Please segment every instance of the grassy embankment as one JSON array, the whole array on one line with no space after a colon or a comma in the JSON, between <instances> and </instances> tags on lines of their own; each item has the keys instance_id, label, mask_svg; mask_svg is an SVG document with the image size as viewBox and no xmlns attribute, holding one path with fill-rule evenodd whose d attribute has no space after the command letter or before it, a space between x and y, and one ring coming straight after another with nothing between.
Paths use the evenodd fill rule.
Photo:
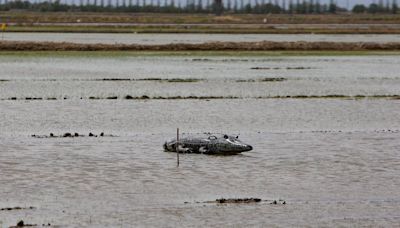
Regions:
<instances>
[{"instance_id":1,"label":"grassy embankment","mask_svg":"<svg viewBox=\"0 0 400 228\"><path fill-rule=\"evenodd\" d=\"M194 57L200 57L204 58L211 57L280 57L303 56L384 56L393 55L395 56L400 55L400 51L17 51L0 51L0 56L11 57L20 57L22 56L27 58L44 57L48 57L67 58L72 57L105 58L141 57L144 56L154 57L161 56Z\"/></svg>"},{"instance_id":2,"label":"grassy embankment","mask_svg":"<svg viewBox=\"0 0 400 228\"><path fill-rule=\"evenodd\" d=\"M270 41L252 42L212 42L196 44L181 43L156 45L128 44L85 44L61 42L40 42L18 41L0 41L0 51L154 51L158 52L165 51L169 52L178 51L178 52L185 51L191 52L196 51L256 51L254 52L263 51L326 51L383 51L387 52L396 51L400 51L400 42L383 43L365 42L274 42Z\"/></svg>"},{"instance_id":3,"label":"grassy embankment","mask_svg":"<svg viewBox=\"0 0 400 228\"><path fill-rule=\"evenodd\" d=\"M359 15L351 14L329 15L289 15L229 14L217 17L218 16L203 14L165 14L143 13L82 13L78 12L68 13L60 13L18 12L0 12L0 21L12 24L7 31L18 32L91 32L114 33L233 33L299 34L304 33L327 34L400 34L400 28L392 25L400 24L400 15L379 15L365 14ZM276 26L276 24L287 24L292 26L284 27ZM348 24L359 24L360 26L351 26L347 27ZM322 23L330 26L320 26ZM71 23L67 25L59 23Z\"/></svg>"}]
</instances>

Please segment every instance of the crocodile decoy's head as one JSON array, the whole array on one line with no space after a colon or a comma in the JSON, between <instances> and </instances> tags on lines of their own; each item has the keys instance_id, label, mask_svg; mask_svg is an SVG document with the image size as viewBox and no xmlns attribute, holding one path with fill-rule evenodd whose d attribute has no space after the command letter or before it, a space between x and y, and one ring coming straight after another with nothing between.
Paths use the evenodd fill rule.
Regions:
<instances>
[{"instance_id":1,"label":"crocodile decoy's head","mask_svg":"<svg viewBox=\"0 0 400 228\"><path fill-rule=\"evenodd\" d=\"M224 146L221 149L226 151L239 153L242 152L250 151L254 148L252 146L245 143L240 140L239 140L238 136L234 137L236 136L223 135L223 139L222 141Z\"/></svg>"}]
</instances>

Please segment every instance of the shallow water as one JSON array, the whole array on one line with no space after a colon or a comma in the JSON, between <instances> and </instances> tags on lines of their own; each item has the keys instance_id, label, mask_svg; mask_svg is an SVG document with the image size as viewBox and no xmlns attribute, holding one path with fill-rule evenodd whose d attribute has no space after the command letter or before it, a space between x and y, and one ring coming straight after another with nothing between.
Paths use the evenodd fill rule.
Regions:
<instances>
[{"instance_id":1,"label":"shallow water","mask_svg":"<svg viewBox=\"0 0 400 228\"><path fill-rule=\"evenodd\" d=\"M212 96L251 98L263 97L307 95L321 96L328 95L344 95L348 96L365 95L371 96L378 95L400 95L400 76L397 69L400 64L400 56L369 56L309 57L142 57L98 57L94 58L86 57L30 57L0 56L0 93L0 99L8 99L14 97L22 100L27 97L69 99L105 98L115 96L122 98L128 95L133 96L165 97ZM197 82L168 82L161 80L150 81L141 79L197 79ZM280 78L284 81L276 81L258 82L259 80ZM122 81L112 81L112 79L122 79Z\"/></svg>"},{"instance_id":2,"label":"shallow water","mask_svg":"<svg viewBox=\"0 0 400 228\"><path fill-rule=\"evenodd\" d=\"M253 99L265 90L273 90L287 94L312 93L328 94L332 91L351 94L399 94L399 76L396 66L400 57L294 57L282 58L260 57L256 58L238 57L226 62L224 57L210 57L211 61L192 61L195 57L173 57L81 58L7 57L1 56L0 79L11 80L0 82L0 187L0 207L35 207L35 209L0 211L0 224L6 227L14 225L21 219L30 224L50 224L61 227L147 227L295 226L374 226L395 227L400 225L400 193L398 189L400 169L400 100L387 99ZM162 142L175 136L176 126L184 133L209 132L226 132L239 135L243 141L253 145L254 150L237 156L180 155L181 166L176 168L176 154L162 152ZM174 92L179 95L198 94L247 95L242 99L194 100L91 100L81 96L96 96L138 94L169 96ZM223 205L196 203L221 198L257 197L267 200L285 199L287 205L271 205L267 202L255 204ZM193 83L178 83L151 81L93 81L92 78L201 78L206 80ZM50 131L58 136L66 132L77 132L82 134L106 132L106 137L34 138L29 135L49 135ZM249 67L266 65L284 68L288 66L317 67L309 70L250 70ZM236 79L267 77L284 77L289 79L281 82L235 82ZM53 96L61 98L68 95L67 100L3 100L12 97L34 96L42 97ZM312 86L315 81L323 81L325 85ZM211 66L214 70L202 71Z\"/></svg>"},{"instance_id":3,"label":"shallow water","mask_svg":"<svg viewBox=\"0 0 400 228\"><path fill-rule=\"evenodd\" d=\"M4 40L23 41L35 41L40 42L44 41L59 42L90 43L98 43L113 44L117 43L124 44L158 44L181 43L199 43L220 41L223 42L245 42L268 41L287 41L291 42L300 41L317 42L315 41L338 42L377 42L381 43L394 42L400 42L400 35L380 35L376 34L368 35L358 35L354 34L348 35L327 35L305 34L219 34L135 34L101 33L19 33L8 32L4 34Z\"/></svg>"}]
</instances>

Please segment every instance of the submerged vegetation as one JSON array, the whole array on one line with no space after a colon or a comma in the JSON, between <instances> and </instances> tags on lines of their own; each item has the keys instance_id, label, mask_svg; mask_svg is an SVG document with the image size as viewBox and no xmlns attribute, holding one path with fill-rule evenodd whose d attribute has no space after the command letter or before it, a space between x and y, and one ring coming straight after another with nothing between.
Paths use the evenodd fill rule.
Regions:
<instances>
[{"instance_id":1,"label":"submerged vegetation","mask_svg":"<svg viewBox=\"0 0 400 228\"><path fill-rule=\"evenodd\" d=\"M213 201L195 202L198 203L208 203L225 204L243 204L256 203L267 202L272 205L286 205L286 201L281 199L275 200L263 200L259 198L220 198ZM187 203L189 202L184 202Z\"/></svg>"},{"instance_id":2,"label":"submerged vegetation","mask_svg":"<svg viewBox=\"0 0 400 228\"><path fill-rule=\"evenodd\" d=\"M51 133L48 135L39 135L35 134L31 135L31 137L38 138L70 138L81 137L85 137L87 136L85 134L81 134L76 132L74 133L67 132L60 135L57 135L53 133ZM98 135L91 132L87 135L89 137L115 137L114 135L110 134L106 134L103 132L102 132L99 134Z\"/></svg>"},{"instance_id":3,"label":"submerged vegetation","mask_svg":"<svg viewBox=\"0 0 400 228\"><path fill-rule=\"evenodd\" d=\"M247 79L249 80L241 79L235 81L237 82L279 82L287 80L286 78L274 78L268 77L270 78L253 79Z\"/></svg>"},{"instance_id":4,"label":"submerged vegetation","mask_svg":"<svg viewBox=\"0 0 400 228\"><path fill-rule=\"evenodd\" d=\"M250 97L228 96L155 96L151 97L147 95L137 96L125 95L127 96L111 96L101 97L97 96L81 97L78 99L101 100L114 100L118 99L133 100L204 100L227 99L393 99L398 100L400 99L400 95L348 95L332 94L330 95L298 95L266 96ZM12 101L23 100L30 100L34 101L43 100L61 100L76 99L65 96L60 98L52 97L20 97L22 98L13 97L6 99L0 99L3 100L8 100Z\"/></svg>"},{"instance_id":5,"label":"submerged vegetation","mask_svg":"<svg viewBox=\"0 0 400 228\"><path fill-rule=\"evenodd\" d=\"M283 69L290 70L300 70L313 69L315 68L309 67L288 67L284 68L278 67L253 67L249 69L256 70L279 70Z\"/></svg>"},{"instance_id":6,"label":"submerged vegetation","mask_svg":"<svg viewBox=\"0 0 400 228\"><path fill-rule=\"evenodd\" d=\"M19 210L26 210L30 209L28 210L36 209L36 208L32 206L28 207L22 207L16 206L18 207L10 207L0 208L0 211L4 211Z\"/></svg>"},{"instance_id":7,"label":"submerged vegetation","mask_svg":"<svg viewBox=\"0 0 400 228\"><path fill-rule=\"evenodd\" d=\"M162 82L181 83L186 83L199 82L203 80L204 79L188 78L165 78L167 79L159 78L143 78L139 79L123 78L104 78L102 79L93 79L96 81L153 81Z\"/></svg>"}]
</instances>

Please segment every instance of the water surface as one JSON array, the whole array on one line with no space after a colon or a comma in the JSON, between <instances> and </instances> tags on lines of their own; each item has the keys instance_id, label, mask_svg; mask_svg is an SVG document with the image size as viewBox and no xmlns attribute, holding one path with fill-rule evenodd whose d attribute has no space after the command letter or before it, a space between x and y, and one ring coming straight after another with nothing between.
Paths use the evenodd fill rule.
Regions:
<instances>
[{"instance_id":1,"label":"water surface","mask_svg":"<svg viewBox=\"0 0 400 228\"><path fill-rule=\"evenodd\" d=\"M362 35L353 34L349 35L328 35L306 34L178 34L142 34L100 33L20 33L8 32L4 34L4 40L21 41L32 41L41 42L45 41L58 42L91 43L98 43L113 44L117 43L122 44L146 44L150 45L159 44L182 43L191 43L195 44L199 43L220 41L221 42L246 42L269 41L284 41L293 42L300 41L315 42L319 41L334 42L377 42L381 43L394 42L400 42L400 35L380 35L376 34Z\"/></svg>"},{"instance_id":2,"label":"water surface","mask_svg":"<svg viewBox=\"0 0 400 228\"><path fill-rule=\"evenodd\" d=\"M372 226L395 227L400 226L400 193L398 189L400 169L400 100L383 98L353 99L256 99L259 95L290 94L355 94L368 95L399 94L398 56L340 57L207 57L200 61L197 57L48 57L31 57L1 56L0 68L0 139L0 207L35 207L35 209L0 211L0 224L7 227L15 224L21 219L30 224L50 224L60 227L190 227L329 226ZM237 156L180 155L181 166L176 168L176 154L161 151L163 142L175 136L177 126L185 133L212 132L225 132L238 135L243 141L253 145L254 150ZM127 100L123 98L126 94L156 96L220 95L224 96L233 95L241 99L191 100ZM196 203L221 198L257 197L267 200L285 199L287 205L274 205L264 202L258 204L224 205ZM103 81L104 78L127 78L132 79L155 78L199 78L199 82L136 81ZM87 136L72 138L35 138L30 135L61 135L66 132L76 132ZM288 80L269 82L236 82L267 77L282 77ZM54 97L58 100L25 100L27 96ZM105 97L115 94L119 99L90 100L88 96ZM107 137L87 137L89 131L98 134L105 131ZM278 69L253 71L251 67L269 67ZM286 67L301 67L308 69L291 70Z\"/></svg>"}]
</instances>

